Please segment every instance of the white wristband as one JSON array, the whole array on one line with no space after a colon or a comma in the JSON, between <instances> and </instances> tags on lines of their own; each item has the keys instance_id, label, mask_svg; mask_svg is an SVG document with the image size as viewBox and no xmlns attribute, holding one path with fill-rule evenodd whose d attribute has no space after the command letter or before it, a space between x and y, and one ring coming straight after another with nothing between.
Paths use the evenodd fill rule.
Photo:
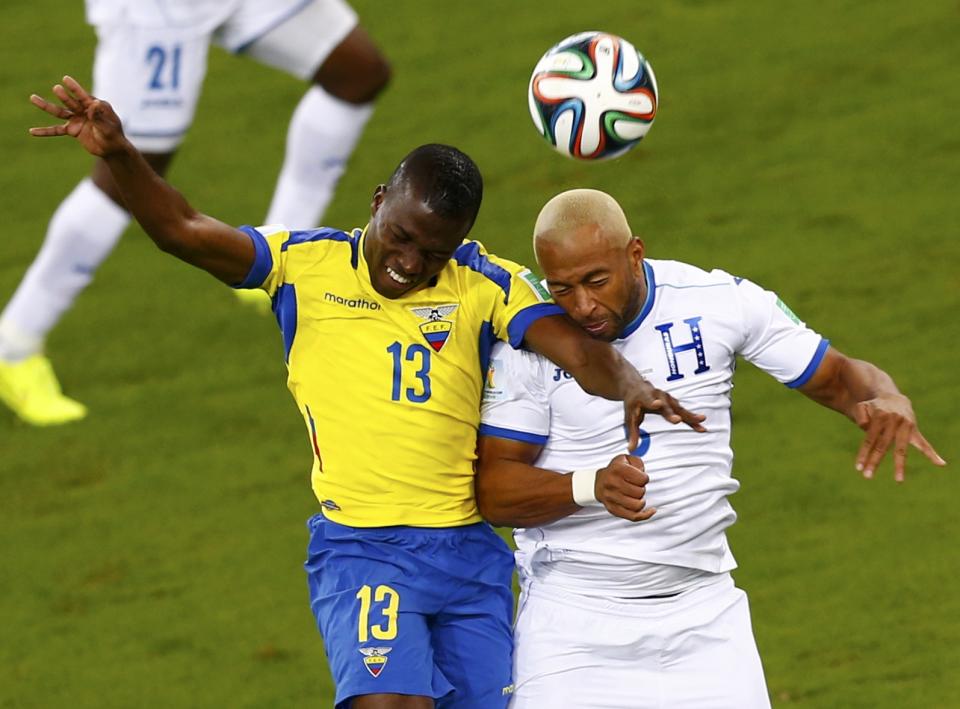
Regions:
<instances>
[{"instance_id":1,"label":"white wristband","mask_svg":"<svg viewBox=\"0 0 960 709\"><path fill-rule=\"evenodd\" d=\"M574 470L571 474L572 493L574 502L581 507L596 506L604 506L601 502L596 499L595 492L595 482L598 471L595 469Z\"/></svg>"}]
</instances>

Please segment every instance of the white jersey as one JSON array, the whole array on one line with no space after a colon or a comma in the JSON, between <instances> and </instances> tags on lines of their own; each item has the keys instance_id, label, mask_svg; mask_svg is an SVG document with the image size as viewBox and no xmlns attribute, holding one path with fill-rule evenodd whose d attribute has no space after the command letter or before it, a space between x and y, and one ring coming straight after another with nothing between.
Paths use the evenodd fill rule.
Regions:
<instances>
[{"instance_id":1,"label":"white jersey","mask_svg":"<svg viewBox=\"0 0 960 709\"><path fill-rule=\"evenodd\" d=\"M740 488L731 471L733 454L730 446L732 378L738 353L791 388L800 386L812 376L826 351L828 342L799 321L774 293L718 270L708 272L680 262L646 259L644 265L649 293L640 312L613 344L653 385L670 393L688 409L706 415L707 433L698 433L683 425L671 425L659 416L646 416L636 454L643 459L650 479L645 500L658 511L651 519L636 524L614 516L601 507L588 507L543 527L515 530L519 567L528 571L536 561L553 562L555 582L571 589L593 588L629 597L623 573L631 564L652 574L654 588L636 578L633 589L672 591L683 579L729 571L737 566L723 531L737 519L727 497ZM587 395L569 374L537 354L497 346L492 352L484 398L480 433L543 445L536 466L560 472L605 467L614 456L628 452L621 403ZM596 566L583 563L593 555Z\"/></svg>"}]
</instances>

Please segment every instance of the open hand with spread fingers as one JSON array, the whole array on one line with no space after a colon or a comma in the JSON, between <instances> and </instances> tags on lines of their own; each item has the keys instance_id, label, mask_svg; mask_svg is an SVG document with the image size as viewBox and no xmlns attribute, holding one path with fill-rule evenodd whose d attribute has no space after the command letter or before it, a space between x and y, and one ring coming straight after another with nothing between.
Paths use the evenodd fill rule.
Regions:
<instances>
[{"instance_id":1,"label":"open hand with spread fingers","mask_svg":"<svg viewBox=\"0 0 960 709\"><path fill-rule=\"evenodd\" d=\"M123 133L121 122L109 103L92 96L73 77L65 76L62 84L57 84L51 89L60 103L51 102L36 94L31 95L30 101L40 109L64 122L57 125L31 128L29 132L36 137L46 137L69 136L77 139L84 148L94 156L103 157L127 149L128 143Z\"/></svg>"},{"instance_id":2,"label":"open hand with spread fingers","mask_svg":"<svg viewBox=\"0 0 960 709\"><path fill-rule=\"evenodd\" d=\"M633 395L624 400L625 417L628 434L628 449L632 451L637 447L639 440L639 428L646 413L658 414L672 424L682 423L701 433L707 430L703 425L706 417L702 414L696 414L686 409L672 396L666 392L655 387L646 380L642 380L641 386L636 389Z\"/></svg>"},{"instance_id":3,"label":"open hand with spread fingers","mask_svg":"<svg viewBox=\"0 0 960 709\"><path fill-rule=\"evenodd\" d=\"M875 470L889 450L893 447L894 475L896 482L904 482L907 452L910 445L918 449L935 465L944 466L946 462L919 431L910 400L902 394L882 396L858 403L854 411L855 423L866 432L856 459L856 467L867 479L872 478Z\"/></svg>"}]
</instances>

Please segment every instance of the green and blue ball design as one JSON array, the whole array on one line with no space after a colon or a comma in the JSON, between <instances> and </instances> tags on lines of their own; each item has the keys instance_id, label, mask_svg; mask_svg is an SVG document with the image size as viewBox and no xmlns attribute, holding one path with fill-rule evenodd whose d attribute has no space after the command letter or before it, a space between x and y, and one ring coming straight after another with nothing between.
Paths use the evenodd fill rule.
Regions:
<instances>
[{"instance_id":1,"label":"green and blue ball design","mask_svg":"<svg viewBox=\"0 0 960 709\"><path fill-rule=\"evenodd\" d=\"M615 35L595 31L572 35L548 50L534 68L528 88L529 109L536 127L554 148L565 155L583 160L602 160L622 155L642 140L651 126L658 109L658 91L655 76L649 64L631 43Z\"/></svg>"}]
</instances>

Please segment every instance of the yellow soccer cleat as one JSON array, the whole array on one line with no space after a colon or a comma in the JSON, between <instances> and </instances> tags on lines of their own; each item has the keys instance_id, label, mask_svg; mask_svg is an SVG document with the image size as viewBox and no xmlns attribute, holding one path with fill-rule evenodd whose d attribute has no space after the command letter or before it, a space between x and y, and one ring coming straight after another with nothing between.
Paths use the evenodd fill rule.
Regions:
<instances>
[{"instance_id":1,"label":"yellow soccer cleat","mask_svg":"<svg viewBox=\"0 0 960 709\"><path fill-rule=\"evenodd\" d=\"M238 300L245 305L252 308L258 312L265 315L270 313L272 309L272 300L264 291L257 289L237 289L234 292Z\"/></svg>"},{"instance_id":2,"label":"yellow soccer cleat","mask_svg":"<svg viewBox=\"0 0 960 709\"><path fill-rule=\"evenodd\" d=\"M87 414L87 408L82 404L63 395L61 388L49 360L42 355L38 354L13 364L0 361L0 400L10 408L20 419L29 424L37 426L59 425L83 419Z\"/></svg>"}]
</instances>

